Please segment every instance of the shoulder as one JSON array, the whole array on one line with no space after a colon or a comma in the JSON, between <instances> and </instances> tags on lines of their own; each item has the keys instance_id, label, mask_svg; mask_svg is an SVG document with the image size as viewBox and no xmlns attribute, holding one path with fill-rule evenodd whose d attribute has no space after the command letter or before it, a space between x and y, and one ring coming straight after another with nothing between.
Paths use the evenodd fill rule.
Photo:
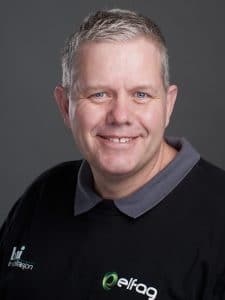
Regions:
<instances>
[{"instance_id":1,"label":"shoulder","mask_svg":"<svg viewBox=\"0 0 225 300\"><path fill-rule=\"evenodd\" d=\"M192 172L190 173L193 175L193 179L196 180L197 185L198 184L202 184L208 190L214 191L215 190L223 192L225 196L225 171L202 158L201 158L194 168Z\"/></svg>"},{"instance_id":2,"label":"shoulder","mask_svg":"<svg viewBox=\"0 0 225 300\"><path fill-rule=\"evenodd\" d=\"M31 185L31 186L44 184L44 183L53 181L55 183L59 182L58 181L62 182L62 180L64 181L70 178L71 176L76 177L78 173L82 160L77 160L79 161L70 161L61 163L48 169L39 175L34 181Z\"/></svg>"},{"instance_id":3,"label":"shoulder","mask_svg":"<svg viewBox=\"0 0 225 300\"><path fill-rule=\"evenodd\" d=\"M181 203L181 208L184 207L184 210L192 212L192 216L197 218L204 219L206 223L219 221L220 220L223 224L225 221L225 171L220 168L201 158L188 174L184 178L173 192L172 195L177 199L176 203Z\"/></svg>"},{"instance_id":4,"label":"shoulder","mask_svg":"<svg viewBox=\"0 0 225 300\"><path fill-rule=\"evenodd\" d=\"M76 186L78 172L81 164L82 160L77 161L70 161L61 163L48 169L39 175L31 184L26 190L22 196L22 198L27 199L39 198L39 200L48 198L49 199L53 197L57 198L62 192L66 197L66 193L70 193L74 191Z\"/></svg>"},{"instance_id":5,"label":"shoulder","mask_svg":"<svg viewBox=\"0 0 225 300\"><path fill-rule=\"evenodd\" d=\"M205 158L201 158L198 163L197 165L200 171L201 170L205 174L212 175L216 175L218 177L224 178L225 176L225 170L224 170L221 168L204 159Z\"/></svg>"},{"instance_id":6,"label":"shoulder","mask_svg":"<svg viewBox=\"0 0 225 300\"><path fill-rule=\"evenodd\" d=\"M214 224L221 221L222 226L225 227L225 171L209 162L201 158L198 162L184 179L180 186L183 197L187 200L190 205L196 209L195 214L199 217L206 218L207 223L214 222Z\"/></svg>"},{"instance_id":7,"label":"shoulder","mask_svg":"<svg viewBox=\"0 0 225 300\"><path fill-rule=\"evenodd\" d=\"M53 189L55 192L61 188L64 188L67 184L68 188L70 184L75 185L76 185L77 176L82 160L77 160L79 161L70 161L61 163L54 166L48 169L43 172L35 179L33 181L26 189L21 197L23 199L28 197L33 196L37 197L38 194L43 193L44 190L49 189L47 190Z\"/></svg>"},{"instance_id":8,"label":"shoulder","mask_svg":"<svg viewBox=\"0 0 225 300\"><path fill-rule=\"evenodd\" d=\"M0 231L0 245L3 238L9 232L12 225L16 223L20 220L19 223L25 222L28 218L34 214L34 211L39 211L40 213L43 209L45 210L49 207L54 205L55 207L60 206L62 202L62 198L68 198L67 205L72 205L74 193L76 186L77 176L82 160L78 161L74 161L64 162L57 165L47 170L42 173L29 185L25 191L21 196L15 203L11 209Z\"/></svg>"}]
</instances>

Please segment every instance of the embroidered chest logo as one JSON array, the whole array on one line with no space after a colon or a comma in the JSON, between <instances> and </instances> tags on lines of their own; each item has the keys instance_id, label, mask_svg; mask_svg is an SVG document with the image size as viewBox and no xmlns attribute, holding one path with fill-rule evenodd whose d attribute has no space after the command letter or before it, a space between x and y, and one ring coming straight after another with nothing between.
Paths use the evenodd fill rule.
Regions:
<instances>
[{"instance_id":1,"label":"embroidered chest logo","mask_svg":"<svg viewBox=\"0 0 225 300\"><path fill-rule=\"evenodd\" d=\"M115 272L109 272L104 275L102 282L102 287L107 291L109 291L114 287L124 288L130 291L133 291L140 294L144 295L148 297L147 299L150 300L155 300L157 296L158 292L156 288L150 286L150 287L142 283L138 283L138 279L134 278L127 279L125 278L119 278L118 274Z\"/></svg>"},{"instance_id":2,"label":"embroidered chest logo","mask_svg":"<svg viewBox=\"0 0 225 300\"><path fill-rule=\"evenodd\" d=\"M13 247L13 248L10 259L8 263L8 267L17 267L22 269L23 270L32 270L34 266L34 264L30 262L21 259L21 258L26 247L24 245L19 249L16 248L18 247Z\"/></svg>"}]
</instances>

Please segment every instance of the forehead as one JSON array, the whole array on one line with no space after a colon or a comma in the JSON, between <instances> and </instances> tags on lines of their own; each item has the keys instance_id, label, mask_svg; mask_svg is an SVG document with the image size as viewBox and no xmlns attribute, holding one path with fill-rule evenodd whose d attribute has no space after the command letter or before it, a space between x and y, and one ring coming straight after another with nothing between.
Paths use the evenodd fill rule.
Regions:
<instances>
[{"instance_id":1,"label":"forehead","mask_svg":"<svg viewBox=\"0 0 225 300\"><path fill-rule=\"evenodd\" d=\"M130 86L138 84L146 84L150 82L155 85L161 85L162 82L161 77L161 56L160 51L156 43L146 38L141 37L132 40L117 42L87 42L81 46L76 66L76 70L78 82L83 85L99 85L97 84L114 86L125 85Z\"/></svg>"}]
</instances>

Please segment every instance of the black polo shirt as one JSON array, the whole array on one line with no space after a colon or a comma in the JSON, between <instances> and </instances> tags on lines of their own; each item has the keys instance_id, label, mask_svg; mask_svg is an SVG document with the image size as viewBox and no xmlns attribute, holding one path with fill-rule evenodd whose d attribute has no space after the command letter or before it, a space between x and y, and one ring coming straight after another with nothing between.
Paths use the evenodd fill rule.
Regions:
<instances>
[{"instance_id":1,"label":"black polo shirt","mask_svg":"<svg viewBox=\"0 0 225 300\"><path fill-rule=\"evenodd\" d=\"M130 205L123 199L109 201L99 198L92 190L91 176L87 176L85 163L75 161L61 164L41 175L25 192L11 211L1 231L0 244L0 300L25 299L39 300L44 299L113 300L117 299L154 300L184 299L191 300L225 300L225 294L225 189L224 185L225 179L224 171L217 168L202 159L198 159L195 150L195 160L190 153L186 159L191 158L192 163L180 175L180 180L172 181L170 170L185 150L185 141L179 141L179 152L174 160L153 179L138 191L134 198L127 199ZM168 181L162 194L156 192L158 184ZM85 186L89 182L95 200L90 204L91 197ZM79 204L86 191L85 203ZM180 169L181 161L174 170ZM139 200L140 206L135 203ZM144 194L142 189L147 189Z\"/></svg>"}]
</instances>

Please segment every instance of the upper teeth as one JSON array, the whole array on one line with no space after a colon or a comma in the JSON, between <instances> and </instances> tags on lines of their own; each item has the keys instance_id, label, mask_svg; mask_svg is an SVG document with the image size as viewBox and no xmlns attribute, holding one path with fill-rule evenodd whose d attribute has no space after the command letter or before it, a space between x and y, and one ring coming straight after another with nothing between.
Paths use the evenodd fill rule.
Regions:
<instances>
[{"instance_id":1,"label":"upper teeth","mask_svg":"<svg viewBox=\"0 0 225 300\"><path fill-rule=\"evenodd\" d=\"M117 143L126 143L130 141L132 139L130 138L122 137L124 138L109 138L110 141Z\"/></svg>"}]
</instances>

